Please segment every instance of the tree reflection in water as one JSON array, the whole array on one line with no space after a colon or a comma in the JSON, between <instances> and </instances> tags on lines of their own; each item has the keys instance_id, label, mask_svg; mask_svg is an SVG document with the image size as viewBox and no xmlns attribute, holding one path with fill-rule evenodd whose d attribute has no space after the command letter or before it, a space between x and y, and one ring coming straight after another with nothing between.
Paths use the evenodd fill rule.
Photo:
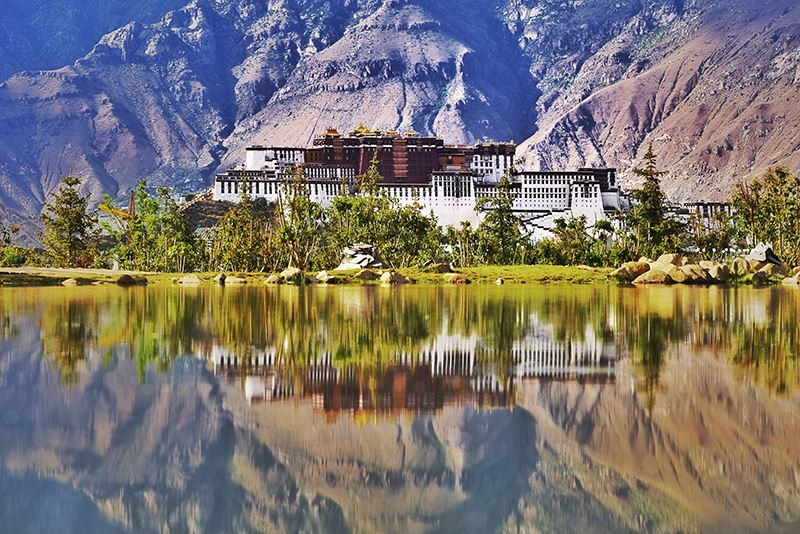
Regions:
<instances>
[{"instance_id":1,"label":"tree reflection in water","mask_svg":"<svg viewBox=\"0 0 800 534\"><path fill-rule=\"evenodd\" d=\"M666 361L690 347L693 352L708 351L735 363L741 377L767 386L773 393L784 394L798 384L797 359L800 342L797 293L781 288L768 289L565 287L467 288L423 287L397 289L349 287L279 288L140 288L20 289L3 299L3 336L14 335L13 316L32 313L38 317L44 356L58 366L64 384L76 384L90 355L99 355L100 364L121 357L134 358L141 383L147 380L148 368L166 372L176 357L233 358L244 365L232 371L244 389L248 374L245 362L271 357L270 369L257 371L253 376L279 375L283 384L290 383L293 391L302 391L321 358L326 360L336 376L353 378L360 395L376 399L413 380L416 388L503 391L504 395L488 402L505 405L513 401L514 380L532 376L556 378L562 375L585 378L620 358L626 361L651 411L656 401L660 375ZM450 377L435 387L418 385L422 366L431 377Z\"/></svg>"}]
</instances>

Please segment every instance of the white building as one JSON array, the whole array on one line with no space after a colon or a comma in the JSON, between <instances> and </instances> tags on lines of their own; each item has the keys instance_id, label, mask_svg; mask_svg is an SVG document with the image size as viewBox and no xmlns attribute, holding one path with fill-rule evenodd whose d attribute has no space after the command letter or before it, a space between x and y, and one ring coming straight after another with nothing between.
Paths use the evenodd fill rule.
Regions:
<instances>
[{"instance_id":1,"label":"white building","mask_svg":"<svg viewBox=\"0 0 800 534\"><path fill-rule=\"evenodd\" d=\"M476 210L478 199L499 194L497 184L502 175L510 175L513 206L535 241L549 235L556 219L585 216L590 227L600 220L607 220L610 213L626 209L627 203L617 183L615 169L581 169L577 171L518 171L513 168L513 155L504 152L489 154L482 152L469 155L469 147L442 147L441 165L432 171L427 183L379 183L379 187L402 204L418 203L426 213L432 213L443 227L460 225L466 221L476 227L482 215ZM327 208L336 195L349 194L357 172L350 166L307 162L305 149L255 146L247 149L244 168L231 170L216 177L214 185L214 200L238 202L246 188L251 197L276 202L285 183L292 178L298 167L302 169L311 200ZM460 148L468 157L458 157Z\"/></svg>"}]
</instances>

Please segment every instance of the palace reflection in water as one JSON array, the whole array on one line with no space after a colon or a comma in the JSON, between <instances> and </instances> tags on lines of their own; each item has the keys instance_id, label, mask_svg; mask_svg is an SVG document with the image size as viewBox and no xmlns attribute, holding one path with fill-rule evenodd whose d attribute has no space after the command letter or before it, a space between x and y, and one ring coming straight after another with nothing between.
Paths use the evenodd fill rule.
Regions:
<instances>
[{"instance_id":1,"label":"palace reflection in water","mask_svg":"<svg viewBox=\"0 0 800 534\"><path fill-rule=\"evenodd\" d=\"M331 414L345 412L355 415L363 412L396 413L406 411L416 414L435 412L447 406L472 406L478 409L514 406L514 384L525 379L573 380L579 383L603 383L614 380L616 373L616 355L613 347L596 342L557 343L550 336L538 335L515 342L507 359L489 357L492 352L475 337L449 336L443 332L416 354L397 354L392 364L378 370L353 363L340 368L330 353L301 362L283 363L274 350L248 357L240 357L216 345L211 356L214 372L231 383L240 383L247 402L272 402L305 398L310 399L315 410Z\"/></svg>"},{"instance_id":2,"label":"palace reflection in water","mask_svg":"<svg viewBox=\"0 0 800 534\"><path fill-rule=\"evenodd\" d=\"M46 531L55 523L63 531L323 531L558 531L796 531L800 515L800 379L798 373L800 292L781 288L473 287L157 288L51 288L0 289L0 520L10 531Z\"/></svg>"}]
</instances>

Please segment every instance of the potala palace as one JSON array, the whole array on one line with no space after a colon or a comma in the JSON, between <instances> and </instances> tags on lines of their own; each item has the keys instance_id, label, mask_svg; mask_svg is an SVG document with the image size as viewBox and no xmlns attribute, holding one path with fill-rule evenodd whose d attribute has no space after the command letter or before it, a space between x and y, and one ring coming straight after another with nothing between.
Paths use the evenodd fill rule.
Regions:
<instances>
[{"instance_id":1,"label":"potala palace","mask_svg":"<svg viewBox=\"0 0 800 534\"><path fill-rule=\"evenodd\" d=\"M377 151L378 171L382 178L379 187L403 204L419 203L425 213L432 212L442 226L459 226L464 222L479 223L481 215L476 209L478 198L497 195L497 182L505 173L510 177L514 208L534 239L547 236L556 219L585 216L590 226L616 212L627 208L627 202L617 183L616 169L580 169L576 171L532 171L517 169L514 158L516 147L513 143L481 143L471 146L447 145L440 138L420 136L412 132L373 131L360 126L345 137L332 127L314 140L311 148L251 146L247 148L245 166L215 176L214 200L238 202L245 187L252 197L276 201L285 182L292 179L297 167L301 167L313 201L327 207L335 196L355 189L345 186L367 171Z\"/></svg>"}]
</instances>

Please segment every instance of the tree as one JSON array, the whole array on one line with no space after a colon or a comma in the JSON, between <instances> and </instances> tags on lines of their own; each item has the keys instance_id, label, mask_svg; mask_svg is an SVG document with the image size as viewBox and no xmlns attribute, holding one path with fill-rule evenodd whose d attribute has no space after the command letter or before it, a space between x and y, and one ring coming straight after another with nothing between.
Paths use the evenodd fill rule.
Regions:
<instances>
[{"instance_id":1,"label":"tree","mask_svg":"<svg viewBox=\"0 0 800 534\"><path fill-rule=\"evenodd\" d=\"M289 265L305 271L315 265L315 261L321 249L325 219L325 213L318 204L310 200L309 188L301 165L297 165L292 180L284 184L278 196L277 219L277 236L278 242L289 259Z\"/></svg>"},{"instance_id":2,"label":"tree","mask_svg":"<svg viewBox=\"0 0 800 534\"><path fill-rule=\"evenodd\" d=\"M99 257L99 232L96 214L87 213L87 196L82 196L77 192L81 181L80 177L68 176L61 179L62 185L45 205L41 217L45 230L39 234L49 264L56 267L87 267L93 265Z\"/></svg>"},{"instance_id":3,"label":"tree","mask_svg":"<svg viewBox=\"0 0 800 534\"><path fill-rule=\"evenodd\" d=\"M656 158L651 143L645 156L645 166L641 168L635 168L633 173L645 179L642 187L631 192L631 196L634 202L627 219L628 226L633 233L633 251L635 255L656 256L665 252L676 251L682 248L684 236L684 227L677 219L668 213L667 197L661 188L660 177L667 173L658 169Z\"/></svg>"},{"instance_id":4,"label":"tree","mask_svg":"<svg viewBox=\"0 0 800 534\"><path fill-rule=\"evenodd\" d=\"M380 252L388 237L389 228L386 223L387 214L392 210L392 200L381 192L377 185L382 178L378 171L378 161L376 152L367 171L356 178L354 195L344 188L341 194L334 198L328 211L328 239L334 255L338 255L345 246L361 242L376 246Z\"/></svg>"},{"instance_id":5,"label":"tree","mask_svg":"<svg viewBox=\"0 0 800 534\"><path fill-rule=\"evenodd\" d=\"M736 230L729 215L723 212L713 212L706 222L700 213L696 212L690 216L688 242L706 259L723 259L722 256L733 246L736 235Z\"/></svg>"},{"instance_id":6,"label":"tree","mask_svg":"<svg viewBox=\"0 0 800 534\"><path fill-rule=\"evenodd\" d=\"M586 230L587 217L583 216L570 218L566 220L562 218L557 219L554 224L553 233L564 260L567 265L577 265L590 263L589 259L591 252L592 241Z\"/></svg>"},{"instance_id":7,"label":"tree","mask_svg":"<svg viewBox=\"0 0 800 534\"><path fill-rule=\"evenodd\" d=\"M470 223L467 221L462 223L461 228L455 228L451 226L447 227L445 236L445 240L448 245L448 256L451 264L457 267L469 267L474 265L478 262L477 253L477 234Z\"/></svg>"},{"instance_id":8,"label":"tree","mask_svg":"<svg viewBox=\"0 0 800 534\"><path fill-rule=\"evenodd\" d=\"M771 244L778 256L784 261L795 264L800 262L800 186L800 178L796 177L785 167L768 170L764 177L755 180L750 184L738 182L731 198L734 215L735 227L750 246L762 242Z\"/></svg>"},{"instance_id":9,"label":"tree","mask_svg":"<svg viewBox=\"0 0 800 534\"><path fill-rule=\"evenodd\" d=\"M114 218L113 224L108 222L103 223L103 228L115 243L110 252L123 268L148 271L181 272L195 267L198 263L199 245L189 224L188 218L173 199L172 191L165 187L159 187L156 191L156 195L152 196L148 190L146 181L142 180L138 184L135 195L135 212L127 214L113 208L112 199L106 195L103 201Z\"/></svg>"},{"instance_id":10,"label":"tree","mask_svg":"<svg viewBox=\"0 0 800 534\"><path fill-rule=\"evenodd\" d=\"M27 263L32 255L32 251L23 247L14 244L14 238L20 230L19 224L6 224L0 220L0 267L18 267Z\"/></svg>"},{"instance_id":11,"label":"tree","mask_svg":"<svg viewBox=\"0 0 800 534\"><path fill-rule=\"evenodd\" d=\"M507 265L519 263L523 260L529 241L522 231L522 226L520 221L513 211L513 197L510 181L506 173L498 182L495 196L479 198L477 210L485 215L477 230L480 259L484 264Z\"/></svg>"},{"instance_id":12,"label":"tree","mask_svg":"<svg viewBox=\"0 0 800 534\"><path fill-rule=\"evenodd\" d=\"M276 235L276 217L274 207L265 203L262 199L254 201L244 188L241 193L241 199L212 229L209 236L209 270L223 270L241 272L275 271L286 265L288 258L281 252Z\"/></svg>"},{"instance_id":13,"label":"tree","mask_svg":"<svg viewBox=\"0 0 800 534\"><path fill-rule=\"evenodd\" d=\"M611 264L613 256L608 244L609 239L614 231L613 225L608 221L603 220L597 221L591 233L587 227L587 218L582 216L567 219L559 218L554 221L553 238L539 241L534 248L533 257L536 263L541 263L561 265L578 265L605 266Z\"/></svg>"},{"instance_id":14,"label":"tree","mask_svg":"<svg viewBox=\"0 0 800 534\"><path fill-rule=\"evenodd\" d=\"M424 216L421 206L417 203L407 206L394 207L386 215L385 221L389 230L387 238L380 250L383 258L393 267L400 267L419 266L427 262L436 261L442 256L442 233L437 221L433 216Z\"/></svg>"}]
</instances>

